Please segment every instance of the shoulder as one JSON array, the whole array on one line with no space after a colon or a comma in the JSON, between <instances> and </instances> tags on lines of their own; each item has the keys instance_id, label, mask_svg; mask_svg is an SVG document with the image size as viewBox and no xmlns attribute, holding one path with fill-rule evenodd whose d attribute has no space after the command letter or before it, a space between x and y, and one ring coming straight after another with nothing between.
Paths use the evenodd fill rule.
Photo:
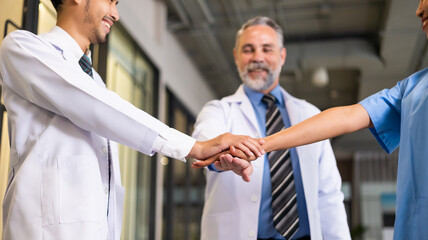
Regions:
<instances>
[{"instance_id":1,"label":"shoulder","mask_svg":"<svg viewBox=\"0 0 428 240\"><path fill-rule=\"evenodd\" d=\"M2 56L6 56L10 54L19 54L23 51L30 52L36 51L40 51L40 49L44 49L44 46L48 46L50 44L40 36L28 31L24 30L18 30L8 34L3 41L1 47L0 51Z\"/></svg>"},{"instance_id":2,"label":"shoulder","mask_svg":"<svg viewBox=\"0 0 428 240\"><path fill-rule=\"evenodd\" d=\"M7 34L7 35L3 41L2 46L3 47L1 48L10 46L12 44L21 43L19 42L28 41L36 41L40 40L39 36L34 34L34 33L24 30L18 30Z\"/></svg>"},{"instance_id":3,"label":"shoulder","mask_svg":"<svg viewBox=\"0 0 428 240\"><path fill-rule=\"evenodd\" d=\"M428 79L428 68L425 68L411 75L407 78L397 84L398 85L399 85L403 92L404 91L408 91L412 89L416 86L422 81Z\"/></svg>"},{"instance_id":4,"label":"shoulder","mask_svg":"<svg viewBox=\"0 0 428 240\"><path fill-rule=\"evenodd\" d=\"M220 108L226 110L230 108L234 105L239 105L244 101L249 101L249 100L245 93L244 93L242 89L238 89L234 94L226 96L220 99L212 100L206 103L204 107L204 108L208 107L215 108Z\"/></svg>"},{"instance_id":5,"label":"shoulder","mask_svg":"<svg viewBox=\"0 0 428 240\"><path fill-rule=\"evenodd\" d=\"M311 116L319 113L320 112L319 108L303 99L297 98L293 96L283 89L282 88L282 92L285 103L286 106L288 111L293 112L299 112L304 114L308 116Z\"/></svg>"},{"instance_id":6,"label":"shoulder","mask_svg":"<svg viewBox=\"0 0 428 240\"><path fill-rule=\"evenodd\" d=\"M216 114L221 113L225 111L230 108L230 104L222 99L221 100L215 99L217 100L212 100L207 102L203 107L200 113L200 115L203 114L212 113Z\"/></svg>"},{"instance_id":7,"label":"shoulder","mask_svg":"<svg viewBox=\"0 0 428 240\"><path fill-rule=\"evenodd\" d=\"M23 41L30 41L35 40L37 39L37 35L25 30L18 30L7 34L2 43L1 48L2 49L8 49L19 43Z\"/></svg>"}]
</instances>

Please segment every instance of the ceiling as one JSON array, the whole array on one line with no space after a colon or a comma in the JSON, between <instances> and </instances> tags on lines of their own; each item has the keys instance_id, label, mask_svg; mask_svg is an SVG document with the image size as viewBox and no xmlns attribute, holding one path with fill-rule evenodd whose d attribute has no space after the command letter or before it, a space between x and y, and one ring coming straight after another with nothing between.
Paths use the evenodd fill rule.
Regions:
<instances>
[{"instance_id":1,"label":"ceiling","mask_svg":"<svg viewBox=\"0 0 428 240\"><path fill-rule=\"evenodd\" d=\"M236 32L245 21L256 16L270 16L283 28L287 58L281 74L280 83L288 92L297 97L305 99L323 110L335 106L352 104L384 88L392 87L395 83L411 73L428 65L426 36L422 33L420 20L414 16L419 0L204 0L164 0L168 10L168 28L179 40L219 99L233 93L241 82L237 72L232 53ZM333 145L338 152L352 153L359 150L379 150L368 130L333 139ZM312 81L314 70L321 67L327 69L329 80L326 86L316 86Z\"/></svg>"}]
</instances>

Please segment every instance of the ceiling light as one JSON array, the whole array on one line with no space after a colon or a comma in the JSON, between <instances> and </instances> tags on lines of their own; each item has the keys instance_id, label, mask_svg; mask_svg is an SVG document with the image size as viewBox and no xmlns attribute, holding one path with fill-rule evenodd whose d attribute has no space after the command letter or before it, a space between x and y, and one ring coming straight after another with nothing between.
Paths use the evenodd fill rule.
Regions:
<instances>
[{"instance_id":1,"label":"ceiling light","mask_svg":"<svg viewBox=\"0 0 428 240\"><path fill-rule=\"evenodd\" d=\"M327 86L329 82L329 78L327 69L325 67L321 67L314 70L312 77L312 82L314 86L319 87L323 87Z\"/></svg>"}]
</instances>

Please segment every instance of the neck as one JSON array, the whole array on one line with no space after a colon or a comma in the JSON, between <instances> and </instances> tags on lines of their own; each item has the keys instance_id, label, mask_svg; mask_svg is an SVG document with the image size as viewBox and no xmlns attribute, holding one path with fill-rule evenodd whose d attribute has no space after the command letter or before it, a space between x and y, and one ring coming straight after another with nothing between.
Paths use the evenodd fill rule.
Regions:
<instances>
[{"instance_id":1,"label":"neck","mask_svg":"<svg viewBox=\"0 0 428 240\"><path fill-rule=\"evenodd\" d=\"M64 16L64 14L60 15L62 16L58 16L57 22L57 26L60 27L70 35L78 44L84 53L89 47L90 43L90 39L81 32L81 27L79 27L73 16Z\"/></svg>"},{"instance_id":2,"label":"neck","mask_svg":"<svg viewBox=\"0 0 428 240\"><path fill-rule=\"evenodd\" d=\"M263 91L260 92L264 94L265 94L265 95L270 93L278 84L279 80L279 79L280 78L276 79L274 83L267 89Z\"/></svg>"}]
</instances>

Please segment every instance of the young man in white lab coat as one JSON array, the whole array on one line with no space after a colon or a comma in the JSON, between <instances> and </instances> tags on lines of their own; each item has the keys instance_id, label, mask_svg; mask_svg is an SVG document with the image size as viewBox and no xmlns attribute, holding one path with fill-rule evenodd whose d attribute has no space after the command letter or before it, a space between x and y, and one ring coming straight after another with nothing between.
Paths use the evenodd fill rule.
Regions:
<instances>
[{"instance_id":1,"label":"young man in white lab coat","mask_svg":"<svg viewBox=\"0 0 428 240\"><path fill-rule=\"evenodd\" d=\"M237 134L247 134L255 138L264 137L266 133L265 120L266 106L262 99L265 94L273 95L285 126L293 125L320 112L317 108L303 100L297 99L287 93L279 84L279 75L286 58L286 50L283 44L282 30L274 21L266 17L257 17L244 24L237 34L236 43L234 51L235 61L243 83L233 95L207 103L198 116L193 136L199 140L206 140L226 132ZM209 166L207 173L206 202L203 210L201 236L201 240L234 239L285 239L274 226L273 221L271 181L269 164L266 156L262 156L245 167L232 162L221 161ZM329 140L301 147L290 149L290 153L296 192L299 223L298 229L290 239L330 239L350 239L350 235L341 190L341 180ZM247 182L243 181L239 175L248 181L248 175L252 170L251 181ZM246 164L242 160L239 164ZM233 170L237 175L230 171L224 170Z\"/></svg>"},{"instance_id":2,"label":"young man in white lab coat","mask_svg":"<svg viewBox=\"0 0 428 240\"><path fill-rule=\"evenodd\" d=\"M261 155L261 148L256 141L248 137L227 135L202 143L171 128L127 102L106 88L100 76L92 69L88 47L92 43L103 43L114 22L120 19L116 8L117 0L52 0L58 14L57 25L48 33L38 36L26 31L15 31L5 38L0 50L0 80L5 105L7 109L11 147L9 179L3 206L4 233L2 239L40 239L49 240L66 239L93 240L120 239L122 211L123 189L121 184L116 141L147 154L160 153L183 160L187 157L203 159L235 145L249 154Z\"/></svg>"}]
</instances>

